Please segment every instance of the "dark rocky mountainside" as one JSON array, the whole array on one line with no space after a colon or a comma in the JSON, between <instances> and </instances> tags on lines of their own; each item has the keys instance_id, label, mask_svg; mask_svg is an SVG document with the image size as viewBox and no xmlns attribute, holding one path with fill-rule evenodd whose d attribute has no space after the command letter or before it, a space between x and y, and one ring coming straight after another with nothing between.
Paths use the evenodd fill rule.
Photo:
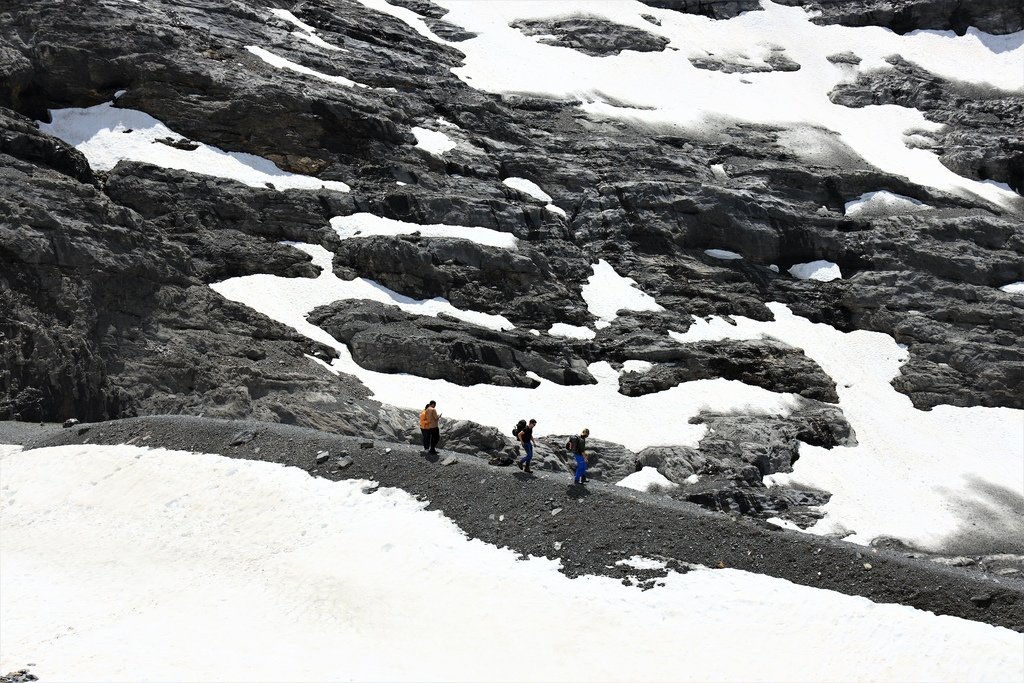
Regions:
<instances>
[{"instance_id":1,"label":"dark rocky mountainside","mask_svg":"<svg viewBox=\"0 0 1024 683\"><path fill-rule=\"evenodd\" d=\"M815 21L825 24L832 23L850 26L883 26L901 34L916 30L951 30L962 36L970 26L991 34L1006 34L1024 30L1024 5L1016 0L859 0L778 0L779 4L799 6L822 13Z\"/></svg>"},{"instance_id":2,"label":"dark rocky mountainside","mask_svg":"<svg viewBox=\"0 0 1024 683\"><path fill-rule=\"evenodd\" d=\"M345 434L409 440L416 430L413 412L378 403L355 377L322 368L337 352L210 290L209 283L258 272L306 279L319 274L308 255L281 241L313 243L331 249L339 278L367 277L411 298L445 297L455 306L504 316L521 330L592 321L580 289L601 258L664 306L661 312L625 312L589 341L486 330L441 317L426 319L368 302L340 302L318 309L311 319L348 346L358 364L378 371L447 378L460 385L534 386L530 373L563 385L590 384L589 362L640 359L656 364L649 374L623 374L619 391L630 396L649 394L695 379L726 378L801 396L806 403L787 417L704 414L700 419L718 426L697 449L655 449L636 454L608 443L600 472L621 477L640 459L678 481L698 471L709 478L679 494L712 507L775 514L815 498L766 492L759 477L791 467L800 441L828 446L854 442L830 377L801 350L772 340L672 345L666 331L685 331L695 318L717 315L772 319L765 302L782 302L799 315L842 329L884 331L909 348L910 358L893 384L921 409L943 404L1024 408L1024 298L998 288L1024 279L1024 210L925 187L873 167L828 132L834 161L813 163L793 153L784 127L724 121L714 135L689 136L585 112L576 101L477 91L451 72L464 58L456 47L432 42L401 21L350 0L270 0L271 7L293 11L341 53L319 49L261 2L71 0L0 4L0 419L65 420L177 413L283 422ZM1022 189L1021 94L980 90L936 77L896 57L888 70L863 75L831 93L832 102L853 108L885 103L916 107L947 128L928 143L957 174ZM268 158L285 170L348 183L352 191L282 190L128 161L99 172L73 147L38 130L51 109L92 106L116 100L116 107L146 111L186 140ZM962 31L969 24L997 34L1020 30L1023 13L1014 3L920 0L838 3L789 1L821 10L824 22ZM479 226L511 234L521 241L516 254L459 240L385 237L340 240L328 221L362 212L413 223ZM590 55L664 48L658 37L578 18L519 27ZM897 216L845 215L846 201L882 189L933 206L931 211ZM509 434L456 420L445 427L448 447L466 452L512 452ZM758 8L756 1L647 0L648 5L723 19ZM444 18L446 10L423 0L398 0L449 41L473 37ZM248 46L262 46L303 67L370 87L334 87L262 61ZM414 126L437 127L440 116L460 145L440 158L415 145ZM789 266L820 259L840 265L844 279L821 283L786 276ZM542 186L565 216L502 180L525 177ZM724 262L704 252L726 246L745 258Z\"/></svg>"}]
</instances>

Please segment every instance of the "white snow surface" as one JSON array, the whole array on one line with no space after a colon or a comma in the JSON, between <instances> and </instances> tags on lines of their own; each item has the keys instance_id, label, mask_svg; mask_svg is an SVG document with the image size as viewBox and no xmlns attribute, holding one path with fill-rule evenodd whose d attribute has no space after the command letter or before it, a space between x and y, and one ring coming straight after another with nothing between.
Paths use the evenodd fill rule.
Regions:
<instances>
[{"instance_id":1,"label":"white snow surface","mask_svg":"<svg viewBox=\"0 0 1024 683\"><path fill-rule=\"evenodd\" d=\"M933 207L918 200L891 192L882 190L873 192L864 193L857 198L848 202L844 206L845 216L878 216L893 215L917 212L929 209Z\"/></svg>"},{"instance_id":2,"label":"white snow surface","mask_svg":"<svg viewBox=\"0 0 1024 683\"><path fill-rule=\"evenodd\" d=\"M525 193L539 200L550 203L553 198L545 192L534 182L524 178L518 177L508 177L503 180L503 184L507 186Z\"/></svg>"},{"instance_id":3,"label":"white snow surface","mask_svg":"<svg viewBox=\"0 0 1024 683\"><path fill-rule=\"evenodd\" d=\"M263 274L234 278L209 286L228 299L240 301L278 321L291 326L311 338L336 347L340 344L327 333L307 322L304 317L315 308L335 301L353 299L371 300L398 307L409 313L434 316L442 312L469 323L495 330L512 329L514 325L504 317L455 308L445 299L439 297L427 300L418 300L396 293L374 281L363 278L343 281L334 274L332 266L333 255L321 246L298 243L289 244L311 255L313 265L322 269L318 278L286 278Z\"/></svg>"},{"instance_id":4,"label":"white snow surface","mask_svg":"<svg viewBox=\"0 0 1024 683\"><path fill-rule=\"evenodd\" d=\"M472 227L441 224L429 224L423 225L385 218L363 212L347 216L335 217L330 220L331 225L340 238L346 239L376 235L394 236L418 233L425 237L444 237L468 240L482 245L516 250L519 242L512 234L481 227Z\"/></svg>"},{"instance_id":5,"label":"white snow surface","mask_svg":"<svg viewBox=\"0 0 1024 683\"><path fill-rule=\"evenodd\" d=\"M763 11L750 11L725 21L651 7L632 0L585 2L581 0L490 0L483 2L436 0L449 11L444 20L476 33L477 37L454 44L435 35L418 15L380 0L360 0L364 5L399 18L428 39L457 48L466 55L463 65L452 70L474 88L496 93L529 94L584 101L580 108L594 115L627 119L665 128L679 127L696 134L712 134L722 121L735 120L774 125L781 124L816 132L817 144L807 145L794 139L793 152L808 160L842 154L846 147L880 170L907 177L910 181L961 194L976 195L1004 205L1017 204L1021 197L1008 189L962 177L945 168L934 153L905 144L915 133L936 131L942 126L928 121L919 110L889 104L852 108L831 103L827 95L834 87L866 71L892 68L884 59L896 53L940 77L1015 91L1024 91L1024 45L1017 34L997 37L972 28L963 36L941 31L915 31L902 36L881 27L817 26L807 11L762 0ZM595 16L668 38L669 46L661 52L623 51L617 55L594 57L566 47L545 44L511 26L516 20L553 18L575 15ZM695 68L688 58L714 56L761 65L774 47L801 65L796 72L728 73ZM843 51L852 51L864 59L857 68L838 68L825 57ZM659 27L642 18L645 13L660 20Z\"/></svg>"},{"instance_id":6,"label":"white snow surface","mask_svg":"<svg viewBox=\"0 0 1024 683\"><path fill-rule=\"evenodd\" d=\"M732 251L720 249L706 249L704 253L713 258L724 260L732 260L743 259L742 255Z\"/></svg>"},{"instance_id":7,"label":"white snow surface","mask_svg":"<svg viewBox=\"0 0 1024 683\"><path fill-rule=\"evenodd\" d=\"M631 372L638 373L645 373L651 370L654 365L648 361L631 359L626 361L623 363L622 372L625 373Z\"/></svg>"},{"instance_id":8,"label":"white snow surface","mask_svg":"<svg viewBox=\"0 0 1024 683\"><path fill-rule=\"evenodd\" d=\"M582 286L582 297L587 304L590 313L601 320L612 321L617 317L618 310L646 311L659 311L664 310L653 297L637 288L635 280L619 275L608 262L602 259L592 267L594 272L588 279L587 284Z\"/></svg>"},{"instance_id":9,"label":"white snow surface","mask_svg":"<svg viewBox=\"0 0 1024 683\"><path fill-rule=\"evenodd\" d=\"M1024 294L1024 281L1016 282L1005 285L999 288L1002 291L1010 293L1019 294Z\"/></svg>"},{"instance_id":10,"label":"white snow surface","mask_svg":"<svg viewBox=\"0 0 1024 683\"><path fill-rule=\"evenodd\" d=\"M842 278L841 270L837 264L826 260L817 260L812 262L795 264L789 268L788 272L798 279L822 281L826 282Z\"/></svg>"},{"instance_id":11,"label":"white snow surface","mask_svg":"<svg viewBox=\"0 0 1024 683\"><path fill-rule=\"evenodd\" d=\"M311 76L330 83L347 87L354 87L369 88L364 84L359 83L343 76L326 74L297 63L275 54L263 48L256 46L246 46L248 51L268 64L277 68L289 70L305 75Z\"/></svg>"},{"instance_id":12,"label":"white snow surface","mask_svg":"<svg viewBox=\"0 0 1024 683\"><path fill-rule=\"evenodd\" d=\"M565 323L554 323L548 330L548 335L568 338L588 340L596 338L596 332L588 327L572 325Z\"/></svg>"},{"instance_id":13,"label":"white snow surface","mask_svg":"<svg viewBox=\"0 0 1024 683\"><path fill-rule=\"evenodd\" d=\"M419 127L412 127L411 131L417 140L416 147L421 148L430 153L436 156L441 157L447 152L457 147L457 143L452 140L449 136L442 132Z\"/></svg>"},{"instance_id":14,"label":"white snow surface","mask_svg":"<svg viewBox=\"0 0 1024 683\"><path fill-rule=\"evenodd\" d=\"M156 141L165 138L179 141L182 137L148 114L137 110L116 108L110 103L103 103L92 107L50 110L52 123L39 123L40 130L63 140L83 153L94 170L109 171L121 160L129 160L211 176L235 180L252 187L266 187L268 183L279 189L326 189L348 193L349 185L339 181L330 181L284 171L267 159L246 153L227 152L216 147L196 142L199 146L193 151L178 149Z\"/></svg>"},{"instance_id":15,"label":"white snow surface","mask_svg":"<svg viewBox=\"0 0 1024 683\"><path fill-rule=\"evenodd\" d=\"M449 519L402 491L362 481L331 482L282 465L175 451L88 445L3 454L0 527L1 669L12 672L32 662L42 680L164 681L395 680L489 681L578 680L714 680L718 681L831 680L1009 681L1022 678L1024 636L1003 628L867 600L735 570L697 568L682 575L672 572L646 592L607 577L566 578L548 558L518 559L516 552L467 538ZM587 633L568 646L558 633ZM509 637L529 639L529 657ZM650 560L632 556L625 564L647 567ZM623 646L623 633L644 633ZM743 643L744 657L734 656L737 642Z\"/></svg>"},{"instance_id":16,"label":"white snow surface","mask_svg":"<svg viewBox=\"0 0 1024 683\"><path fill-rule=\"evenodd\" d=\"M847 540L865 544L880 536L895 537L920 548L942 550L949 542L966 537L1024 548L1024 529L1010 499L1024 493L1024 411L1004 408L937 406L929 411L916 410L907 396L898 392L889 384L909 355L889 335L864 331L845 333L794 315L783 304L769 303L776 320L764 323L733 315L734 325L719 318L696 321L685 334L671 333L680 344L708 340L773 338L800 349L835 380L839 405L856 434L857 446L828 449L802 444L792 473L767 476L766 484L789 482L833 492L830 501L821 508L826 516L809 530L814 533L853 533Z\"/></svg>"},{"instance_id":17,"label":"white snow surface","mask_svg":"<svg viewBox=\"0 0 1024 683\"><path fill-rule=\"evenodd\" d=\"M552 203L552 197L545 192L534 182L524 178L518 177L508 177L502 181L507 186L516 189L547 203L545 207L547 210L565 217L567 216L566 212L556 205Z\"/></svg>"},{"instance_id":18,"label":"white snow surface","mask_svg":"<svg viewBox=\"0 0 1024 683\"><path fill-rule=\"evenodd\" d=\"M659 487L666 491L678 487L678 485L670 480L659 472L657 468L645 466L641 470L631 473L618 482L617 485L623 487L632 489L637 491L646 492L650 491L651 487Z\"/></svg>"}]
</instances>

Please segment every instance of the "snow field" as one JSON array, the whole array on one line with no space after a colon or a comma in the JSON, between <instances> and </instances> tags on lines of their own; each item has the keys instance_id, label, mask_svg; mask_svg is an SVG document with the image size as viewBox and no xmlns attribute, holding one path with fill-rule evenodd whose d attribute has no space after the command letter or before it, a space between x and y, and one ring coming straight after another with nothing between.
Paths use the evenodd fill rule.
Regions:
<instances>
[{"instance_id":1,"label":"snow field","mask_svg":"<svg viewBox=\"0 0 1024 683\"><path fill-rule=\"evenodd\" d=\"M576 680L951 680L1016 680L1024 673L1021 651L1024 636L1002 628L801 586L741 571L701 569L667 576L654 590L640 591L607 577L566 578L547 558L517 559L517 553L467 538L450 520L398 489L377 488L365 481L329 482L277 464L131 446L71 446L3 454L0 527L1 667L8 672L35 662L34 672L45 680ZM653 569L658 563L636 556L622 561L631 566Z\"/></svg>"},{"instance_id":2,"label":"snow field","mask_svg":"<svg viewBox=\"0 0 1024 683\"><path fill-rule=\"evenodd\" d=\"M939 551L965 533L987 545L990 541L1007 545L1007 551L1024 552L1024 530L1010 500L993 496L984 490L987 485L1024 496L1024 411L1000 408L938 406L930 411L915 410L908 396L899 393L889 384L908 355L888 334L860 331L848 333L795 316L783 304L771 303L775 321L761 322L734 315L735 326L719 318L697 320L685 334L671 333L679 343L726 339L754 339L767 336L801 349L835 380L841 409L854 430L859 445L828 450L803 444L792 474L769 475L765 483L797 483L833 492L831 500L821 508L827 516L809 530L814 533L853 532L850 541L866 544L878 536L893 536L921 548Z\"/></svg>"},{"instance_id":3,"label":"snow field","mask_svg":"<svg viewBox=\"0 0 1024 683\"><path fill-rule=\"evenodd\" d=\"M278 189L326 189L348 193L349 185L339 181L329 181L284 171L267 159L246 153L227 152L216 147L196 142L197 148L191 151L176 148L156 141L167 138L178 140L182 137L148 114L137 110L115 108L111 102L90 107L50 110L52 123L39 123L40 130L63 140L84 154L94 171L109 171L121 160L139 161L161 167L187 171L203 175L232 179L252 187L264 188L269 184Z\"/></svg>"},{"instance_id":4,"label":"snow field","mask_svg":"<svg viewBox=\"0 0 1024 683\"><path fill-rule=\"evenodd\" d=\"M717 120L738 119L756 123L804 125L837 133L842 141L866 161L887 172L906 176L913 182L1006 204L1020 200L1013 191L960 177L944 167L933 152L906 147L907 134L939 129L915 109L886 105L855 109L833 104L826 96L835 86L865 71L891 68L884 60L895 53L942 77L1018 91L1024 90L1020 66L1024 48L1013 36L993 36L971 29L964 37L940 31L918 31L902 36L878 27L817 26L809 21L807 11L762 0L763 11L751 11L725 21L654 8L629 0L594 3L575 0L490 0L485 3L438 0L449 12L444 19L479 35L455 45L467 56L464 65L452 70L474 88L497 93L531 93L558 98L581 98L583 110L605 116L683 127L697 134L713 131ZM666 37L671 41L666 51L644 53L627 50L613 56L592 57L572 49L544 44L509 26L518 19L558 18L573 15L595 16ZM795 72L730 74L693 67L688 58L712 54L737 61L761 64L775 47L802 66ZM395 16L429 39L447 45L416 14L380 0L360 0L367 7ZM858 67L832 65L825 57L849 50L863 59ZM658 27L641 17L647 13L660 19Z\"/></svg>"}]
</instances>

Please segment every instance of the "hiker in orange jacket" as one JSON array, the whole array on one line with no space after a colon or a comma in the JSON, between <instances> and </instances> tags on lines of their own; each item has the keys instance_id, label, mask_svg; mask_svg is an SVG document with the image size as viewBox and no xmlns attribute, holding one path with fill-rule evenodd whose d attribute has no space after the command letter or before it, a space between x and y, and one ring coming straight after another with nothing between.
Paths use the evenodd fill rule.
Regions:
<instances>
[{"instance_id":1,"label":"hiker in orange jacket","mask_svg":"<svg viewBox=\"0 0 1024 683\"><path fill-rule=\"evenodd\" d=\"M430 401L425 407L420 416L420 427L423 440L423 452L431 454L436 454L436 447L439 441L439 422L440 414L436 411L436 401Z\"/></svg>"}]
</instances>

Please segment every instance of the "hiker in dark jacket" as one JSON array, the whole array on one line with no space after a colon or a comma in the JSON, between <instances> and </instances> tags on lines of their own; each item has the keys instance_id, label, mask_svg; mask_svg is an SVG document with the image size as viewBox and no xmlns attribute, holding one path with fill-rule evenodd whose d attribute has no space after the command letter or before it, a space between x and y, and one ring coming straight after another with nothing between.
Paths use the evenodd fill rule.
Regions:
<instances>
[{"instance_id":1,"label":"hiker in dark jacket","mask_svg":"<svg viewBox=\"0 0 1024 683\"><path fill-rule=\"evenodd\" d=\"M578 436L574 436L569 439L572 446L572 451L576 461L576 467L574 479L574 484L583 484L587 482L586 473L588 458L586 451L586 439L589 435L589 429L584 428Z\"/></svg>"},{"instance_id":2,"label":"hiker in dark jacket","mask_svg":"<svg viewBox=\"0 0 1024 683\"><path fill-rule=\"evenodd\" d=\"M532 473L530 465L533 455L533 449L536 443L533 437L533 430L537 423L536 419L531 419L528 424L518 432L517 438L522 444L526 454L524 457L517 461L519 468L528 474Z\"/></svg>"}]
</instances>

